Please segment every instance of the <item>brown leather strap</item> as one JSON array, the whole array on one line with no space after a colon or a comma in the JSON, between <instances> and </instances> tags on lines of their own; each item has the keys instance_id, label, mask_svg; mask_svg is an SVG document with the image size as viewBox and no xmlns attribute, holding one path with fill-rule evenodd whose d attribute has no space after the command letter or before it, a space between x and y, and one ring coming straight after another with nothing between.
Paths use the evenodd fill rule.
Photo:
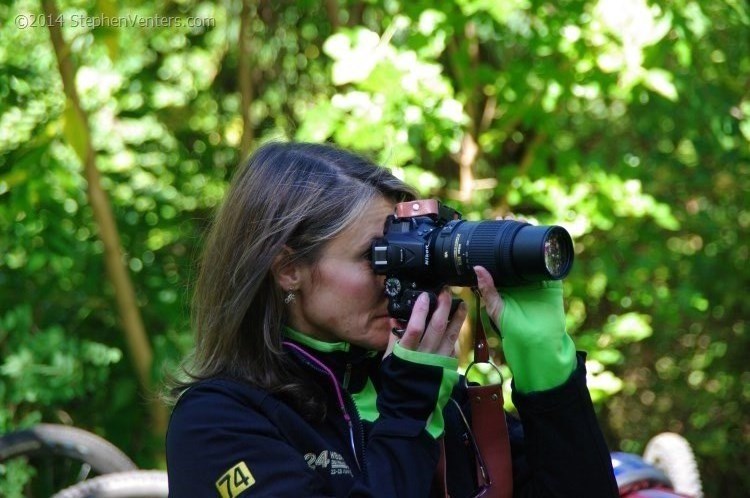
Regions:
<instances>
[{"instance_id":1,"label":"brown leather strap","mask_svg":"<svg viewBox=\"0 0 750 498\"><path fill-rule=\"evenodd\" d=\"M467 386L471 409L471 430L480 455L477 459L477 480L480 486L484 483L488 485L487 491L482 496L486 498L512 498L513 492L512 465L510 445L504 409L502 383L484 386ZM479 294L476 299L474 363L489 363L489 351L480 313ZM434 488L440 490L440 496L448 497L445 446L442 438L440 444L441 453L435 476ZM483 460L488 479L483 476L479 458Z\"/></svg>"},{"instance_id":2,"label":"brown leather strap","mask_svg":"<svg viewBox=\"0 0 750 498\"><path fill-rule=\"evenodd\" d=\"M481 457L484 461L490 480L490 486L484 497L489 498L511 498L513 493L512 466L509 438L503 405L502 383L484 386L468 386L471 407L472 429ZM489 350L484 329L481 318L480 297L479 291L475 290L476 297L475 316L475 332L474 363L489 363ZM477 461L477 475L479 483L483 482L482 472Z\"/></svg>"},{"instance_id":3,"label":"brown leather strap","mask_svg":"<svg viewBox=\"0 0 750 498\"><path fill-rule=\"evenodd\" d=\"M433 489L438 490L441 497L450 498L447 485L447 477L446 454L444 438L440 438L439 443L440 451L440 455L437 468L433 478L434 480L433 485Z\"/></svg>"},{"instance_id":4,"label":"brown leather strap","mask_svg":"<svg viewBox=\"0 0 750 498\"><path fill-rule=\"evenodd\" d=\"M480 312L480 300L477 294L476 299L475 328L474 343L474 363L485 363L489 362L489 350L486 337L481 318Z\"/></svg>"},{"instance_id":5,"label":"brown leather strap","mask_svg":"<svg viewBox=\"0 0 750 498\"><path fill-rule=\"evenodd\" d=\"M489 477L489 488L484 497L489 498L511 498L513 493L512 466L509 438L503 405L502 384L495 384L484 386L468 386L471 406L472 429L481 457L484 461ZM477 464L477 476L480 484L484 481L478 461Z\"/></svg>"}]
</instances>

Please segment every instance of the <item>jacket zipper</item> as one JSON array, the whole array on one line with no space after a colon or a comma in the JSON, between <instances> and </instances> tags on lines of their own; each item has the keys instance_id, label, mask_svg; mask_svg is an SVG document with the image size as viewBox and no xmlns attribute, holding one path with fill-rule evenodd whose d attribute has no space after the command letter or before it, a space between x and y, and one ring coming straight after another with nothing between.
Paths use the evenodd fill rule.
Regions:
<instances>
[{"instance_id":1,"label":"jacket zipper","mask_svg":"<svg viewBox=\"0 0 750 498\"><path fill-rule=\"evenodd\" d=\"M352 368L352 364L351 362L347 362L342 384L344 389L348 391Z\"/></svg>"},{"instance_id":2,"label":"jacket zipper","mask_svg":"<svg viewBox=\"0 0 750 498\"><path fill-rule=\"evenodd\" d=\"M358 408L351 394L345 389L346 398L352 408L353 406L353 412L356 417L357 425L359 436L359 452L361 456L361 461L360 470L364 477L367 478L367 468L365 450L364 429L361 416Z\"/></svg>"},{"instance_id":3,"label":"jacket zipper","mask_svg":"<svg viewBox=\"0 0 750 498\"><path fill-rule=\"evenodd\" d=\"M364 461L364 432L357 407L348 391L342 391L339 384L331 370L326 367L322 362L300 347L293 343L285 341L282 344L291 348L299 353L302 357L302 359L309 367L318 372L329 377L333 385L335 393L341 402L340 408L344 419L347 424L350 435L350 440L355 461L360 472L365 473L364 465L359 460L358 453L354 439L354 431L353 422L346 408L342 394L345 395L350 404L354 407L354 411L356 415L360 436L360 441L362 450L360 453ZM350 364L347 364L347 369L350 370Z\"/></svg>"},{"instance_id":4,"label":"jacket zipper","mask_svg":"<svg viewBox=\"0 0 750 498\"><path fill-rule=\"evenodd\" d=\"M353 366L351 362L347 362L342 384L350 407L353 408L353 412L356 416L357 425L359 436L359 448L353 448L356 454L358 449L361 457L361 461L360 470L363 476L367 477L367 470L365 452L364 429L361 416L358 408L351 394L348 390ZM355 460L359 461L355 454Z\"/></svg>"}]
</instances>

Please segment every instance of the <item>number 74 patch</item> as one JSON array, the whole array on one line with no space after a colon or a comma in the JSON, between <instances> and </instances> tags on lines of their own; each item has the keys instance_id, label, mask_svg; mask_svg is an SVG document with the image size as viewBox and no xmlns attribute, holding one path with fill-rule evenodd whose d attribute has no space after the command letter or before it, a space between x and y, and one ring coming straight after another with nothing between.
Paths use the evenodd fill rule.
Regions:
<instances>
[{"instance_id":1,"label":"number 74 patch","mask_svg":"<svg viewBox=\"0 0 750 498\"><path fill-rule=\"evenodd\" d=\"M242 461L232 467L219 478L216 482L216 486L222 498L234 498L244 491L249 488L255 483L255 479L244 461Z\"/></svg>"}]
</instances>

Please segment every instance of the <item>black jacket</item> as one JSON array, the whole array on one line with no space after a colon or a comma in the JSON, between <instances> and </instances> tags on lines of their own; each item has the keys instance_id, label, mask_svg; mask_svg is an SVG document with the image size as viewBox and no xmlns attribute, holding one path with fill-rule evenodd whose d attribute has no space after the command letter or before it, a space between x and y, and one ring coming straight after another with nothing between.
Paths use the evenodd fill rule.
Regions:
<instances>
[{"instance_id":1,"label":"black jacket","mask_svg":"<svg viewBox=\"0 0 750 498\"><path fill-rule=\"evenodd\" d=\"M382 362L380 355L341 343L322 352L312 341L287 343L287 351L309 370L310 376L329 391L328 414L323 422L309 422L283 400L238 380L218 378L197 383L180 398L172 414L167 437L167 462L171 497L328 497L351 496L374 497L422 497L439 495L432 485L439 452L438 438L444 433L450 497L457 498L471 496L477 487L472 446L466 443L465 426L454 403L447 399L452 396L470 417L465 389L449 359L398 349ZM514 393L513 400L523 422L508 416L513 461L514 497L537 497L606 498L618 496L609 454L599 428L585 383L584 361L581 355L577 369L564 385L549 391L527 395Z\"/></svg>"}]
</instances>

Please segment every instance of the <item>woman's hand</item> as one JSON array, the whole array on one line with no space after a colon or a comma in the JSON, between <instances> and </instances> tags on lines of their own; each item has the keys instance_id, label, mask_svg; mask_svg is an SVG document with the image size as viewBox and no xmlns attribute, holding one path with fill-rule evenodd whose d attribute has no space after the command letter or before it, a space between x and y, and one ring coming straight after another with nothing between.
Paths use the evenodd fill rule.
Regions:
<instances>
[{"instance_id":1,"label":"woman's hand","mask_svg":"<svg viewBox=\"0 0 750 498\"><path fill-rule=\"evenodd\" d=\"M460 304L452 317L449 318L452 300L450 292L446 286L438 296L436 308L427 324L427 317L429 310L429 298L427 293L422 293L416 301L404 333L400 339L392 334L386 352L386 356L391 352L396 342L406 349L445 356L455 356L455 345L462 325L467 315L467 307L465 303Z\"/></svg>"},{"instance_id":2,"label":"woman's hand","mask_svg":"<svg viewBox=\"0 0 750 498\"><path fill-rule=\"evenodd\" d=\"M504 310L504 301L497 290L493 279L490 273L483 267L475 265L474 270L477 276L478 288L488 316L502 336L502 331L500 328L499 318Z\"/></svg>"},{"instance_id":3,"label":"woman's hand","mask_svg":"<svg viewBox=\"0 0 750 498\"><path fill-rule=\"evenodd\" d=\"M562 282L558 281L544 281L521 286L505 288L498 292L490 274L485 268L478 266L475 269L479 288L489 318L499 330L506 360L514 376L514 384L521 392L531 392L547 390L563 384L574 370L577 362L573 341L566 332Z\"/></svg>"},{"instance_id":4,"label":"woman's hand","mask_svg":"<svg viewBox=\"0 0 750 498\"><path fill-rule=\"evenodd\" d=\"M495 283L489 271L480 266L474 266L474 270L477 276L478 288L488 316L502 337L502 332L500 328L500 318L504 308L504 302L496 287L503 283ZM498 216L495 220L509 220L527 223L529 222L524 216L516 216L513 212L503 216Z\"/></svg>"}]
</instances>

